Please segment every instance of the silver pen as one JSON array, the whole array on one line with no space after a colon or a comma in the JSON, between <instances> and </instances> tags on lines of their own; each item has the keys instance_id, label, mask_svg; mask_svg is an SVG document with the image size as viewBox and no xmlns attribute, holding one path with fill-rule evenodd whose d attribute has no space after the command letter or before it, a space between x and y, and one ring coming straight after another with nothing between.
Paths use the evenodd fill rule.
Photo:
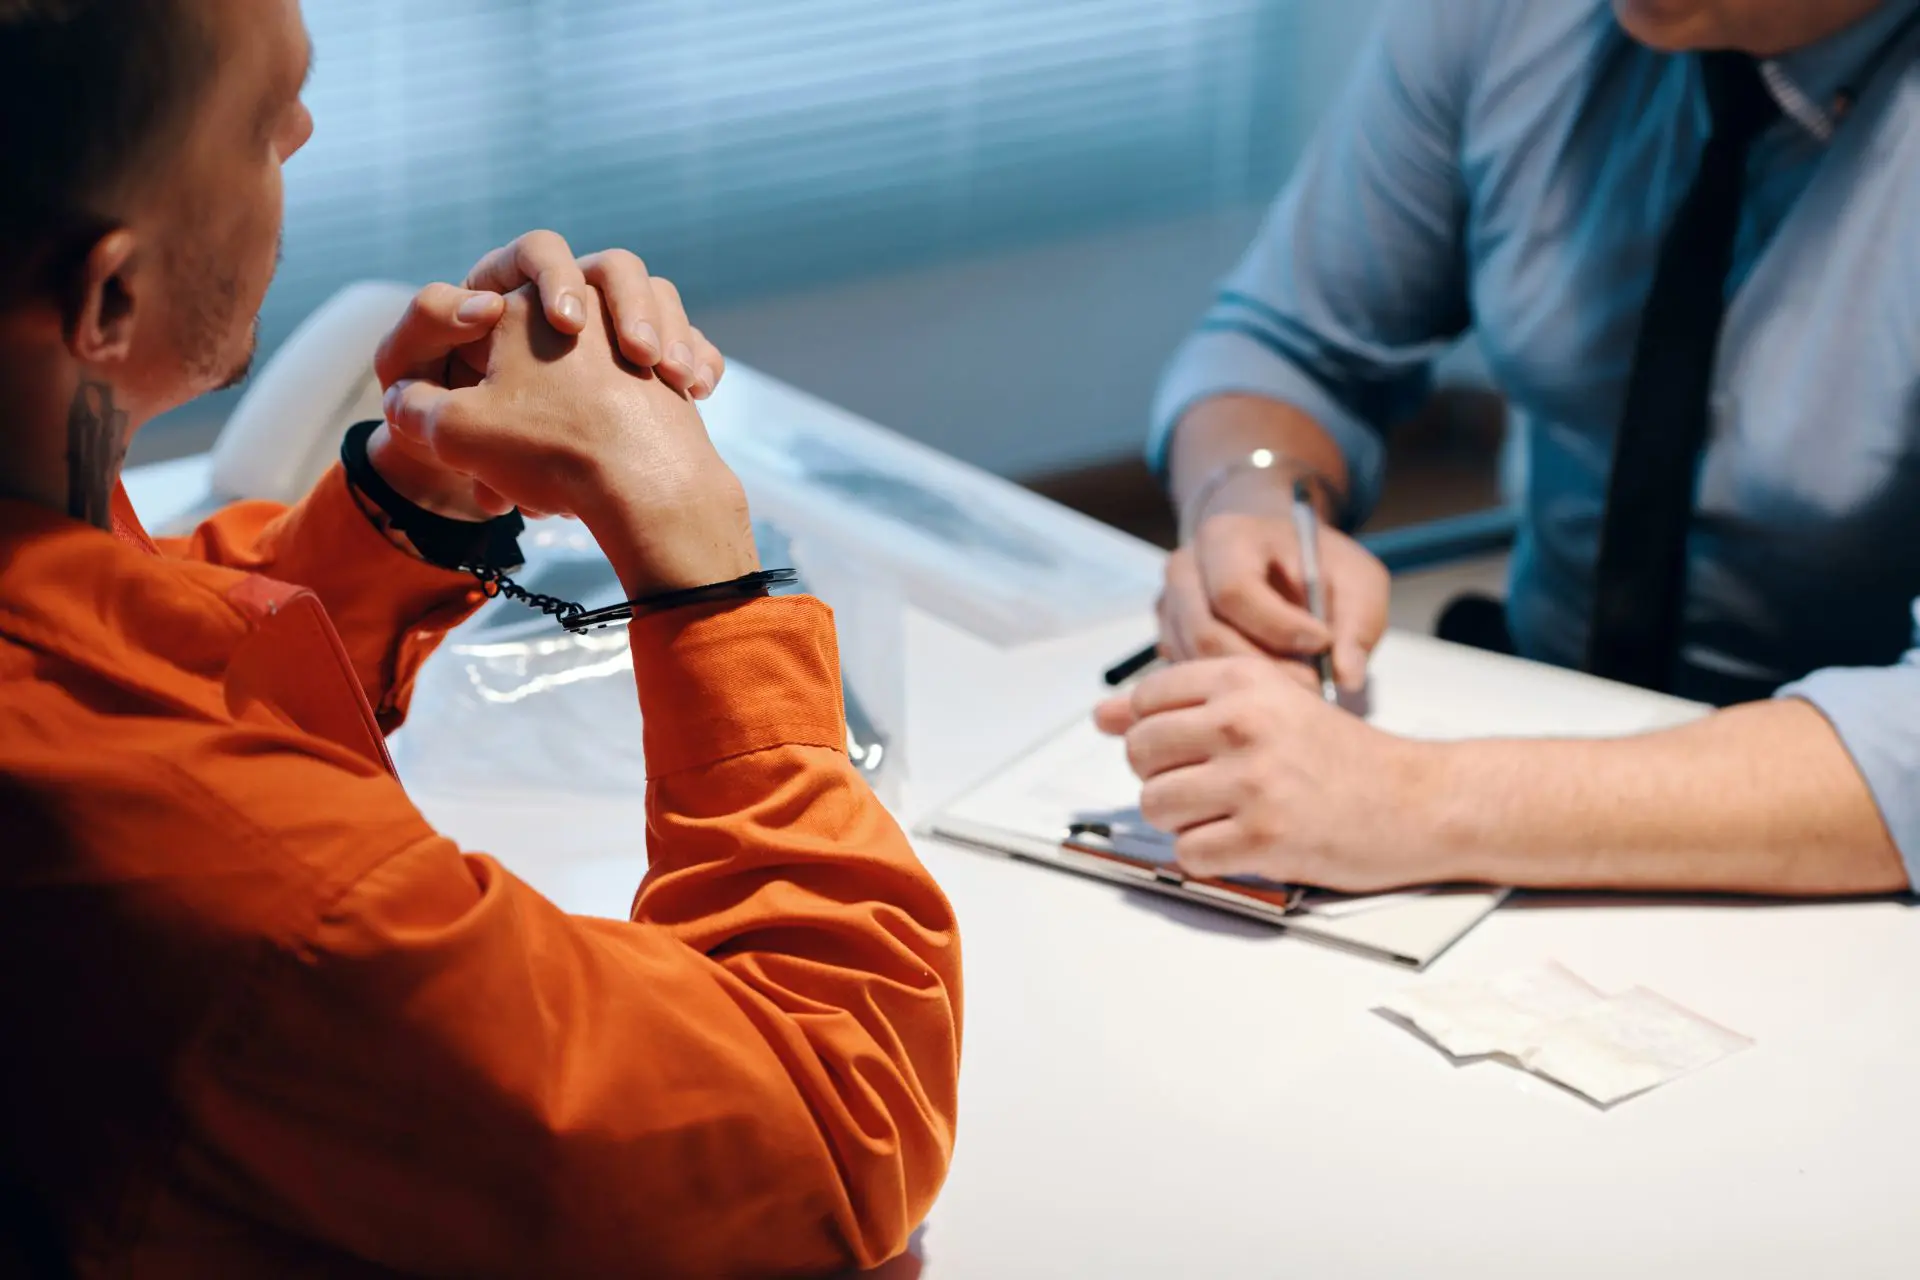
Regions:
<instances>
[{"instance_id":1,"label":"silver pen","mask_svg":"<svg viewBox=\"0 0 1920 1280\"><path fill-rule=\"evenodd\" d=\"M1310 484L1303 478L1295 480L1292 490L1292 514L1301 548L1303 570L1309 610L1314 617L1324 623L1327 619L1325 586L1321 570L1317 534L1320 519L1313 506ZM1323 699L1329 703L1337 703L1340 697L1334 676L1331 651L1326 649L1315 657Z\"/></svg>"}]
</instances>

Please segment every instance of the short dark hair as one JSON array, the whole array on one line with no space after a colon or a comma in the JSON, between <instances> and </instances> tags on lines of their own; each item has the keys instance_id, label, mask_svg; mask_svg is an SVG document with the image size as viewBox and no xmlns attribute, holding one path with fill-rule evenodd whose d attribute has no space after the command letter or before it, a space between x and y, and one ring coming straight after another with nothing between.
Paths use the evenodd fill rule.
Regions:
<instances>
[{"instance_id":1,"label":"short dark hair","mask_svg":"<svg viewBox=\"0 0 1920 1280\"><path fill-rule=\"evenodd\" d=\"M185 130L216 62L211 30L192 0L0 0L0 295L44 282L20 279L23 271L38 276L51 265L47 258L82 251L113 225L112 201L120 189L148 165L165 159Z\"/></svg>"}]
</instances>

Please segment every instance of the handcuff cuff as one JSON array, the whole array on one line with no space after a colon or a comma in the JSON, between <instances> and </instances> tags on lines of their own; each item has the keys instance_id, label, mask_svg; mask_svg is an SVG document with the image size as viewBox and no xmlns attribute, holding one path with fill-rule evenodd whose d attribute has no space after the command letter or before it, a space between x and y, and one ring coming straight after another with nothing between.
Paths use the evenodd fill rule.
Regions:
<instances>
[{"instance_id":1,"label":"handcuff cuff","mask_svg":"<svg viewBox=\"0 0 1920 1280\"><path fill-rule=\"evenodd\" d=\"M423 561L446 569L473 574L489 599L503 596L554 617L561 627L576 634L653 614L695 605L765 597L773 587L796 583L799 574L792 568L757 571L731 580L652 594L591 611L578 603L527 590L509 576L525 564L517 541L526 524L517 510L486 521L466 521L442 516L411 502L384 480L370 461L367 444L381 421L371 420L354 425L342 440L341 464L350 488L364 515L384 533L401 532ZM357 501L363 497L379 514Z\"/></svg>"}]
</instances>

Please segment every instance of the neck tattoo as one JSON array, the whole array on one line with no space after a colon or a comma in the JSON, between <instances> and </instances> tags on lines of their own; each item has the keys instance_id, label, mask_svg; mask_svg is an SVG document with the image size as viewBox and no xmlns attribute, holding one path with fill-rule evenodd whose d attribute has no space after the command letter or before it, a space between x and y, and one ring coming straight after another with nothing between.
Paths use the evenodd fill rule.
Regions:
<instances>
[{"instance_id":1,"label":"neck tattoo","mask_svg":"<svg viewBox=\"0 0 1920 1280\"><path fill-rule=\"evenodd\" d=\"M110 384L82 379L70 407L68 426L68 515L103 529L109 528L111 496L124 457L126 412L117 408Z\"/></svg>"}]
</instances>

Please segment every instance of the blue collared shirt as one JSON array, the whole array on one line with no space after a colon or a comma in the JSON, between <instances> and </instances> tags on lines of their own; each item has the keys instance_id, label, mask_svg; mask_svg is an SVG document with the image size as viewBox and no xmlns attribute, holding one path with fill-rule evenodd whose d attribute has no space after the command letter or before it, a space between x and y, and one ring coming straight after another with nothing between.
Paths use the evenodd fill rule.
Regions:
<instances>
[{"instance_id":1,"label":"blue collared shirt","mask_svg":"<svg viewBox=\"0 0 1920 1280\"><path fill-rule=\"evenodd\" d=\"M1510 586L1509 621L1522 654L1574 667L1584 660L1597 544L1615 431L1662 234L1692 177L1709 126L1695 60L1651 51L1624 35L1605 0L1391 0L1362 61L1251 247L1167 372L1156 403L1151 458L1162 463L1172 426L1196 400L1238 391L1290 402L1312 415L1344 449L1361 515L1380 491L1384 431L1426 396L1433 358L1472 329L1525 437L1530 467ZM1700 467L1678 692L1721 702L1778 694L1812 701L1839 730L1920 886L1920 151L1920 0L1890 0L1858 25L1771 62L1766 73L1788 114L1754 145L1713 389L1711 435Z\"/></svg>"}]
</instances>

